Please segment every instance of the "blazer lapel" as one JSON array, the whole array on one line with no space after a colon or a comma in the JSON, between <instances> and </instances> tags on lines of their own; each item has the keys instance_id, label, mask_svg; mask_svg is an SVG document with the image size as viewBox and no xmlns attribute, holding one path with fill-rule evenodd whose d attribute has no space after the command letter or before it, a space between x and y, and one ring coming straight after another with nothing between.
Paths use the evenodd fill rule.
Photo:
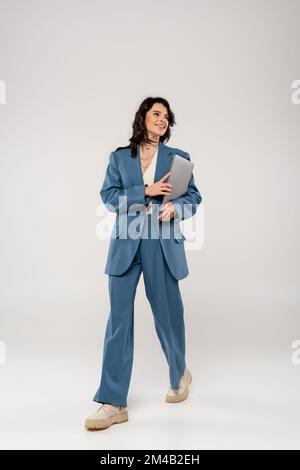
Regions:
<instances>
[{"instance_id":1,"label":"blazer lapel","mask_svg":"<svg viewBox=\"0 0 300 470\"><path fill-rule=\"evenodd\" d=\"M163 143L164 142L159 141L159 145L158 150L157 159L154 178L154 183L161 179L164 175L170 171L172 160L172 150ZM126 159L126 163L127 171L132 181L133 185L139 185L144 183L140 159L140 144L138 144L137 153L136 157L131 157L130 150L129 148L128 153L128 158Z\"/></svg>"},{"instance_id":2,"label":"blazer lapel","mask_svg":"<svg viewBox=\"0 0 300 470\"><path fill-rule=\"evenodd\" d=\"M156 167L154 178L154 183L160 180L164 175L170 171L171 164L172 162L172 150L160 141L159 144Z\"/></svg>"}]
</instances>

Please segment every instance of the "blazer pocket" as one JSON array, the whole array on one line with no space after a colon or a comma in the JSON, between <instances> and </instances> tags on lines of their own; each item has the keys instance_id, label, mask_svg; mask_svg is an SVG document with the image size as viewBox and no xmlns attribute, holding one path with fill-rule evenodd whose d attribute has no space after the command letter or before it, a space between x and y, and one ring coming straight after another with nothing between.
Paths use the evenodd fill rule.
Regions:
<instances>
[{"instance_id":1,"label":"blazer pocket","mask_svg":"<svg viewBox=\"0 0 300 470\"><path fill-rule=\"evenodd\" d=\"M180 238L175 238L175 241L178 243L183 243L185 241L186 237L182 234L182 237Z\"/></svg>"},{"instance_id":2,"label":"blazer pocket","mask_svg":"<svg viewBox=\"0 0 300 470\"><path fill-rule=\"evenodd\" d=\"M121 235L120 232L119 232L114 235L113 231L111 234L111 237L110 237L112 240L117 239L119 239Z\"/></svg>"},{"instance_id":3,"label":"blazer pocket","mask_svg":"<svg viewBox=\"0 0 300 470\"><path fill-rule=\"evenodd\" d=\"M115 224L112 230L111 235L111 239L113 239L120 238L120 237L124 230L123 227L118 224Z\"/></svg>"}]
</instances>

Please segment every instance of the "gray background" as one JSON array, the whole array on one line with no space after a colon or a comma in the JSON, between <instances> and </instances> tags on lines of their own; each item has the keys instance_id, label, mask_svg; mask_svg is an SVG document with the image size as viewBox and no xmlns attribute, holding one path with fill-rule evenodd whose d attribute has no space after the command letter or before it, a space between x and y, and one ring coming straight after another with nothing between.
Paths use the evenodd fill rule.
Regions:
<instances>
[{"instance_id":1,"label":"gray background","mask_svg":"<svg viewBox=\"0 0 300 470\"><path fill-rule=\"evenodd\" d=\"M299 401L300 365L293 364L291 342L300 338L299 305L298 190L300 105L291 103L291 83L299 77L300 1L273 0L183 1L0 0L0 79L6 83L6 104L0 105L1 201L1 338L6 348L6 362L0 366L0 447L5 448L158 448L299 448ZM186 250L191 275L180 282L185 309L188 366L194 375L188 400L176 405L163 402L169 385L167 364L159 344L141 276L135 304L135 357L128 400L129 422L95 434L83 430L84 418L98 407L91 401L99 383L105 325L109 314L107 275L103 274L109 242L96 237L98 195L111 150L128 143L134 114L141 101L148 96L165 96L175 113L177 124L168 145L188 151L195 164L195 180L203 198L200 215L204 243L198 250Z\"/></svg>"}]
</instances>

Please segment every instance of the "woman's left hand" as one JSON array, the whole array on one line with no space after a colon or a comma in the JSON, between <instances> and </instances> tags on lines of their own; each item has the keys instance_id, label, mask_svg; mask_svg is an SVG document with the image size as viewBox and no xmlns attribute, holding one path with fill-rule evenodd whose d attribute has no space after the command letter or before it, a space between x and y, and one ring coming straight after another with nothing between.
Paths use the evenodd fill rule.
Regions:
<instances>
[{"instance_id":1,"label":"woman's left hand","mask_svg":"<svg viewBox=\"0 0 300 470\"><path fill-rule=\"evenodd\" d=\"M166 221L171 219L174 217L175 217L176 212L176 208L174 204L170 201L163 205L163 207L159 209L161 213L158 218L158 219L162 221Z\"/></svg>"}]
</instances>

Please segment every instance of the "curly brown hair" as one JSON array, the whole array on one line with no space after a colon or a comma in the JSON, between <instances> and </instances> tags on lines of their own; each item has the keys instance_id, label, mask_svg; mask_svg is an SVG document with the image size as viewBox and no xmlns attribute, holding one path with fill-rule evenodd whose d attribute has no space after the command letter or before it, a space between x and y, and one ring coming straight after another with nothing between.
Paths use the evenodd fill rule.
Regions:
<instances>
[{"instance_id":1,"label":"curly brown hair","mask_svg":"<svg viewBox=\"0 0 300 470\"><path fill-rule=\"evenodd\" d=\"M126 148L131 148L131 157L135 157L137 154L137 148L138 144L145 143L151 143L147 136L147 130L145 124L146 113L150 110L155 103L160 103L164 105L167 109L168 115L168 126L166 131L163 136L160 136L159 140L165 143L170 139L171 133L171 128L176 124L174 112L171 109L169 104L167 100L161 97L148 97L143 100L138 109L135 115L134 120L132 124L133 131L132 135L129 140L130 144L125 147L119 147L115 150Z\"/></svg>"}]
</instances>

